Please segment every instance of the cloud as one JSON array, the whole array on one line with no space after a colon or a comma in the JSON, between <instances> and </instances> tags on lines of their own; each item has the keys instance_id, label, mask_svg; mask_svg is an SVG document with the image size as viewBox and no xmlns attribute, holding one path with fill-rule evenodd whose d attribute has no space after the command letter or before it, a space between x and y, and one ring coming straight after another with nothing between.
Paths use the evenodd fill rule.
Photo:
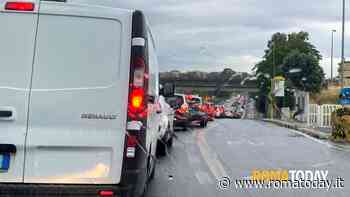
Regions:
<instances>
[{"instance_id":1,"label":"cloud","mask_svg":"<svg viewBox=\"0 0 350 197\"><path fill-rule=\"evenodd\" d=\"M335 35L334 55L337 62L340 55L341 2L326 0L241 0L152 0L145 1L136 0L114 1L117 7L140 9L146 13L156 38L159 60L162 71L175 69L182 70L192 70L196 69L207 70L220 70L228 66L236 70L248 71L262 57L267 41L274 32L308 31L311 36L311 41L320 51L324 58L321 64L329 76L329 62L331 38L331 29L339 30ZM348 41L345 48L350 48L350 30L346 35ZM350 57L350 50L346 50L346 55ZM346 24L350 27L350 23Z\"/></svg>"}]
</instances>

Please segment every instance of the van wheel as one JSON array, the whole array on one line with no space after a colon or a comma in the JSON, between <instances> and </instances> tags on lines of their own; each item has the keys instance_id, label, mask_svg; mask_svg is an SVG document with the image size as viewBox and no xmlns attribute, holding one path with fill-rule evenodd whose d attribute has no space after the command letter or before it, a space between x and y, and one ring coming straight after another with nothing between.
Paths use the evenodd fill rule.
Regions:
<instances>
[{"instance_id":1,"label":"van wheel","mask_svg":"<svg viewBox=\"0 0 350 197\"><path fill-rule=\"evenodd\" d=\"M157 142L156 152L156 156L159 157L167 156L166 155L167 147L165 143L166 142L163 142L159 140Z\"/></svg>"},{"instance_id":2,"label":"van wheel","mask_svg":"<svg viewBox=\"0 0 350 197\"><path fill-rule=\"evenodd\" d=\"M154 179L155 175L156 165L156 161L154 161L154 164L149 177L149 181L152 181Z\"/></svg>"}]
</instances>

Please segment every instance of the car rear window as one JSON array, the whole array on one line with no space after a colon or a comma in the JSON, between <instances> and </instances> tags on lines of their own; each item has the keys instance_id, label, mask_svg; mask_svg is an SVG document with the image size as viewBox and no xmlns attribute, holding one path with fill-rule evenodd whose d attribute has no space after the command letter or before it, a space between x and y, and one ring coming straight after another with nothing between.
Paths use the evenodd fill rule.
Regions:
<instances>
[{"instance_id":1,"label":"car rear window","mask_svg":"<svg viewBox=\"0 0 350 197\"><path fill-rule=\"evenodd\" d=\"M177 108L181 107L181 106L184 102L183 97L181 96L175 96L173 97L168 97L166 98L166 102L173 108Z\"/></svg>"}]
</instances>

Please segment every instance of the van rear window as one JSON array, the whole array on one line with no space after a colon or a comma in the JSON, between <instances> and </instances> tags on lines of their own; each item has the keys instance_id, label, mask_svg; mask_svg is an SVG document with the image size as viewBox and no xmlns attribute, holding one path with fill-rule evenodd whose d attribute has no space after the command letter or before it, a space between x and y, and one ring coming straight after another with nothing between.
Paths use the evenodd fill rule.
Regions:
<instances>
[{"instance_id":1,"label":"van rear window","mask_svg":"<svg viewBox=\"0 0 350 197\"><path fill-rule=\"evenodd\" d=\"M78 88L106 86L117 82L119 77L119 68L121 48L121 26L120 21L103 19L84 17L60 16L44 14L40 16L40 23L38 33L37 50L35 64L36 75L34 84L36 88L54 89L59 88Z\"/></svg>"}]
</instances>

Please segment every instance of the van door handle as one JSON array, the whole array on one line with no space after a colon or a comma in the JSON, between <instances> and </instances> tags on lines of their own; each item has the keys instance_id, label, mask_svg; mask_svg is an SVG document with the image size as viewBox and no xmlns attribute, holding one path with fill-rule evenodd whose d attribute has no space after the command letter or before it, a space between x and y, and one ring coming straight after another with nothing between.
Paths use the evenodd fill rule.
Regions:
<instances>
[{"instance_id":1,"label":"van door handle","mask_svg":"<svg viewBox=\"0 0 350 197\"><path fill-rule=\"evenodd\" d=\"M15 119L16 113L15 109L12 107L0 107L0 121L11 121Z\"/></svg>"},{"instance_id":2,"label":"van door handle","mask_svg":"<svg viewBox=\"0 0 350 197\"><path fill-rule=\"evenodd\" d=\"M0 118L9 118L13 116L13 112L10 110L0 110Z\"/></svg>"},{"instance_id":3,"label":"van door handle","mask_svg":"<svg viewBox=\"0 0 350 197\"><path fill-rule=\"evenodd\" d=\"M17 151L17 149L15 145L11 144L0 144L0 154L3 153L10 153L15 154Z\"/></svg>"}]
</instances>

